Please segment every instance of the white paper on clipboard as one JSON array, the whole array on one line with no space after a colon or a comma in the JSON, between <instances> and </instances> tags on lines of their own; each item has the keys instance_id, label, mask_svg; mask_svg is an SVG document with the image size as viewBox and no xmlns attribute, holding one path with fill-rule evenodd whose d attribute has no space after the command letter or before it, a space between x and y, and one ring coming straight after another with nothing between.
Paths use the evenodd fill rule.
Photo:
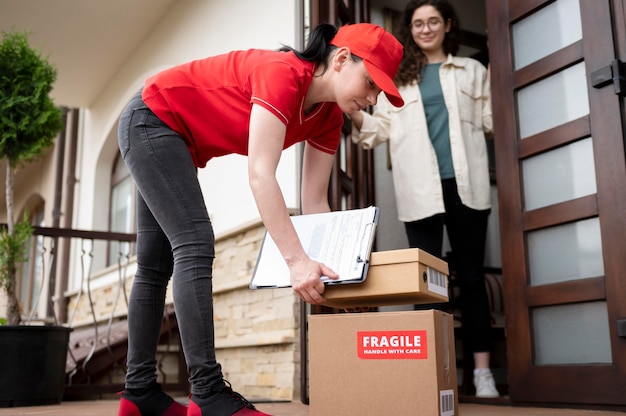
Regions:
<instances>
[{"instance_id":1,"label":"white paper on clipboard","mask_svg":"<svg viewBox=\"0 0 626 416\"><path fill-rule=\"evenodd\" d=\"M302 245L310 257L326 265L340 275L338 281L322 277L325 284L339 284L360 283L365 280L369 264L369 260L379 216L379 207L371 206L367 208L305 215L291 216L292 221ZM266 232L260 251L250 285L251 289L291 287L289 270L272 237Z\"/></svg>"}]
</instances>

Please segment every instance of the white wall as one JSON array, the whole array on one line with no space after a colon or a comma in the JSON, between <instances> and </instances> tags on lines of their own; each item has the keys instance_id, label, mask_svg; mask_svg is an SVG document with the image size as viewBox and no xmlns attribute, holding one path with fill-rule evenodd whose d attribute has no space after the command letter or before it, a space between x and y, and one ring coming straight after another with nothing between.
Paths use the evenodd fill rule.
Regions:
<instances>
[{"instance_id":1,"label":"white wall","mask_svg":"<svg viewBox=\"0 0 626 416\"><path fill-rule=\"evenodd\" d=\"M89 108L83 110L79 135L78 184L76 191L74 229L106 230L108 225L109 189L112 164L117 152L117 125L120 114L129 99L140 87L148 76L160 70L192 60L236 49L258 48L277 49L283 44L298 47L296 2L291 0L240 0L236 3L207 0L180 0L170 11L129 58ZM198 174L217 236L257 220L258 216L247 182L247 171L244 157L229 156L213 160ZM298 187L294 173L297 169L297 150L296 146L282 156L279 178L289 208L297 209L299 204Z\"/></svg>"}]
</instances>

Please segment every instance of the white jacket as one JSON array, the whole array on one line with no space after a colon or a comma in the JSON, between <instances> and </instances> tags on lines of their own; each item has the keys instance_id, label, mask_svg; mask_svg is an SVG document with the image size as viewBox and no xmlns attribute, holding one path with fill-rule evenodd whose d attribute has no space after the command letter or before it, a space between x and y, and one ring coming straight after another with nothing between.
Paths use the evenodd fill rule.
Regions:
<instances>
[{"instance_id":1,"label":"white jacket","mask_svg":"<svg viewBox=\"0 0 626 416\"><path fill-rule=\"evenodd\" d=\"M398 88L406 104L400 108L393 107L382 93L372 115L363 111L364 119L360 131L353 127L352 140L367 150L389 140L390 152L399 221L410 222L445 212L437 158L429 136L425 114L418 85L414 83ZM459 195L464 205L477 210L489 209L491 205L491 194L485 133L492 133L492 119L490 86L487 69L475 59L449 56L440 68L441 85L449 117L450 142L454 169Z\"/></svg>"}]
</instances>

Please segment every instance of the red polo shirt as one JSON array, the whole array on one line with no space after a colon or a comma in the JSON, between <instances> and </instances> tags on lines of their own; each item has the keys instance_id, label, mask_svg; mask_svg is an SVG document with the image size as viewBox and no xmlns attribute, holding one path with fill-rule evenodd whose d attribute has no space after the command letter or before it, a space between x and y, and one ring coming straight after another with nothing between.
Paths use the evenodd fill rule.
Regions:
<instances>
[{"instance_id":1,"label":"red polo shirt","mask_svg":"<svg viewBox=\"0 0 626 416\"><path fill-rule=\"evenodd\" d=\"M284 148L305 140L314 147L322 151L333 154L338 147L343 119L341 111L335 103L320 103L314 111L306 115L303 110L305 97L312 80L315 64L298 59L294 53L252 49L244 51L238 51L194 61L165 70L149 78L145 83L142 97L147 106L164 122L183 137L186 142L197 167L204 167L211 158L233 153L247 155L248 145L250 111L253 103L262 106L271 112L287 126Z\"/></svg>"}]
</instances>

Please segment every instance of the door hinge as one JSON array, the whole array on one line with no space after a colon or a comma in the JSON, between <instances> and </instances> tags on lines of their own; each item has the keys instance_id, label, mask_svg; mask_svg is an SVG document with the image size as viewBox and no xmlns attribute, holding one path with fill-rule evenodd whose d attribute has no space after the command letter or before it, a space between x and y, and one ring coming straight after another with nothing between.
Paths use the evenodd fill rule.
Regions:
<instances>
[{"instance_id":1,"label":"door hinge","mask_svg":"<svg viewBox=\"0 0 626 416\"><path fill-rule=\"evenodd\" d=\"M610 65L595 71L591 73L591 85L596 88L601 88L612 83L614 84L615 94L622 96L626 96L626 64L618 59L612 61Z\"/></svg>"}]
</instances>

